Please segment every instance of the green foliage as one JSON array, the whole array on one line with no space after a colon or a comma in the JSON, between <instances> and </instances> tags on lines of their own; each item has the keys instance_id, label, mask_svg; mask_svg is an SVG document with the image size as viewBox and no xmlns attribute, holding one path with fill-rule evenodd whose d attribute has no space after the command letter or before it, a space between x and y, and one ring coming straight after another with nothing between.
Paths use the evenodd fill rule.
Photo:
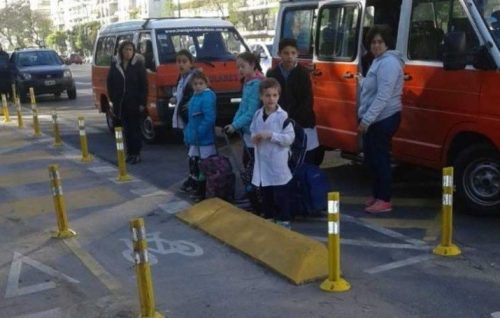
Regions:
<instances>
[{"instance_id":1,"label":"green foliage","mask_svg":"<svg viewBox=\"0 0 500 318\"><path fill-rule=\"evenodd\" d=\"M67 48L67 46L66 42L68 38L67 34L65 32L61 31L55 31L53 32L47 36L46 40L46 44L50 47L62 53L62 52L66 52Z\"/></svg>"},{"instance_id":2,"label":"green foliage","mask_svg":"<svg viewBox=\"0 0 500 318\"><path fill-rule=\"evenodd\" d=\"M0 36L7 40L11 49L18 48L23 48L33 46L43 46L45 38L51 33L52 22L40 12L30 10L29 1L19 1L21 2L10 3L4 8L0 10Z\"/></svg>"},{"instance_id":3,"label":"green foliage","mask_svg":"<svg viewBox=\"0 0 500 318\"><path fill-rule=\"evenodd\" d=\"M68 34L68 39L74 51L82 55L88 56L92 53L93 47L99 30L101 26L100 22L95 21L76 25Z\"/></svg>"}]
</instances>

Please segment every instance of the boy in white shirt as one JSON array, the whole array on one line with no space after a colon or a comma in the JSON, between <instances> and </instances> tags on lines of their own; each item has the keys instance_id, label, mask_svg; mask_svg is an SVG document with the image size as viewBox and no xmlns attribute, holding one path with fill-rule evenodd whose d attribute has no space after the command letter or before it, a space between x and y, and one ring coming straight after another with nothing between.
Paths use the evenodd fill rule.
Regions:
<instances>
[{"instance_id":1,"label":"boy in white shirt","mask_svg":"<svg viewBox=\"0 0 500 318\"><path fill-rule=\"evenodd\" d=\"M258 110L253 117L250 129L252 142L255 146L255 161L253 173L252 184L262 189L263 201L263 210L266 219L273 219L280 225L290 228L290 202L288 184L292 177L288 164L290 146L293 142L295 137L293 126L287 119L289 115L278 104L281 88L279 82L272 78L265 78L260 85L260 97L263 103L263 107Z\"/></svg>"}]
</instances>

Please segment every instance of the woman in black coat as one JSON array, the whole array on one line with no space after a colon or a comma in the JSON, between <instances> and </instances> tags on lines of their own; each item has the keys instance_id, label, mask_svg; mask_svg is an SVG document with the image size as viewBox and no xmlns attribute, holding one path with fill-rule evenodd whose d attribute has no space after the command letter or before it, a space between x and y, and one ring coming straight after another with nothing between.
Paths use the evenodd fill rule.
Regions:
<instances>
[{"instance_id":1,"label":"woman in black coat","mask_svg":"<svg viewBox=\"0 0 500 318\"><path fill-rule=\"evenodd\" d=\"M134 45L131 41L126 40L120 43L117 55L112 63L107 80L107 86L108 94L113 104L113 112L116 118L120 120L123 128L127 154L127 162L134 164L141 162L140 152L142 145L140 126L141 117L144 111L147 100L147 80L143 57L136 53Z\"/></svg>"}]
</instances>

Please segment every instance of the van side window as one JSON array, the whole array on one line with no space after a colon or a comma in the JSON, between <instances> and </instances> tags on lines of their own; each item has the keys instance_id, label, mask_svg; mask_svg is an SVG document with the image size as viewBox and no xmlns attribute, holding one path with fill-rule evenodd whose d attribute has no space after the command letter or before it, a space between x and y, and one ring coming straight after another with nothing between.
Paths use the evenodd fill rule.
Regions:
<instances>
[{"instance_id":1,"label":"van side window","mask_svg":"<svg viewBox=\"0 0 500 318\"><path fill-rule=\"evenodd\" d=\"M95 56L94 59L96 66L110 66L114 50L115 44L115 37L109 36L107 37L103 37L99 38L97 43Z\"/></svg>"},{"instance_id":2,"label":"van side window","mask_svg":"<svg viewBox=\"0 0 500 318\"><path fill-rule=\"evenodd\" d=\"M469 52L479 46L479 41L463 9L458 1L440 0L414 0L412 7L412 12L410 26L408 48L408 59L413 60L436 61L442 61L442 43L445 33L452 31L463 31L466 36L466 47Z\"/></svg>"},{"instance_id":3,"label":"van side window","mask_svg":"<svg viewBox=\"0 0 500 318\"><path fill-rule=\"evenodd\" d=\"M119 47L120 43L126 40L133 41L133 34L123 34L118 36L115 49L113 55L116 55Z\"/></svg>"},{"instance_id":4,"label":"van side window","mask_svg":"<svg viewBox=\"0 0 500 318\"><path fill-rule=\"evenodd\" d=\"M346 6L335 6L322 8L319 14L318 47L317 53L319 59L328 60L337 59L349 61L353 61L356 57L357 51L357 45L359 17L360 10L357 5L348 5Z\"/></svg>"},{"instance_id":5,"label":"van side window","mask_svg":"<svg viewBox=\"0 0 500 318\"><path fill-rule=\"evenodd\" d=\"M309 9L299 8L301 9L296 9L290 8L285 11L281 29L282 31L281 38L291 38L296 39L300 58L301 57L312 58L313 46L313 32L315 8Z\"/></svg>"},{"instance_id":6,"label":"van side window","mask_svg":"<svg viewBox=\"0 0 500 318\"><path fill-rule=\"evenodd\" d=\"M150 70L154 72L156 70L155 61L151 36L151 33L147 32L142 32L139 36L139 53L144 57L146 69Z\"/></svg>"}]
</instances>

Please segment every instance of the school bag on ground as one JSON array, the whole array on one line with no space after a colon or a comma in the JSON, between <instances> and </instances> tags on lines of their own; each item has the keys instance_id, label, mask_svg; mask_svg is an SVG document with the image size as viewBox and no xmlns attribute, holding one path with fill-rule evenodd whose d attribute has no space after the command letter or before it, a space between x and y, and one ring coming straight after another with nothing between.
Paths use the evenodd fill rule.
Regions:
<instances>
[{"instance_id":1,"label":"school bag on ground","mask_svg":"<svg viewBox=\"0 0 500 318\"><path fill-rule=\"evenodd\" d=\"M234 200L235 188L235 174L233 173L232 166L228 158L222 155L218 154L204 159L200 161L199 166L205 177L206 181L206 190L205 197L207 198L218 197L224 200L229 201Z\"/></svg>"},{"instance_id":2,"label":"school bag on ground","mask_svg":"<svg viewBox=\"0 0 500 318\"><path fill-rule=\"evenodd\" d=\"M315 165L307 163L304 163L296 169L290 185L293 204L293 215L316 216L320 216L323 212L327 210L327 195L331 188L330 182L325 172Z\"/></svg>"}]
</instances>

